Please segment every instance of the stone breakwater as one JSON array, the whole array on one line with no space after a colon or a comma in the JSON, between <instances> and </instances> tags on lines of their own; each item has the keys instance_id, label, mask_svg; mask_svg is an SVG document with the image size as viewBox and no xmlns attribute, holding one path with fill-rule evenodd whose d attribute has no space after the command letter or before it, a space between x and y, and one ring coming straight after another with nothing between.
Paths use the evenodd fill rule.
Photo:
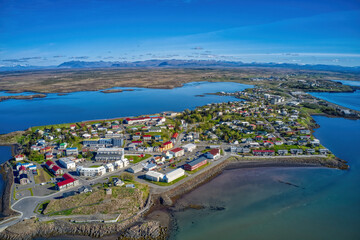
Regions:
<instances>
[{"instance_id":1,"label":"stone breakwater","mask_svg":"<svg viewBox=\"0 0 360 240\"><path fill-rule=\"evenodd\" d=\"M35 237L45 237L69 235L82 236L87 236L99 238L110 235L120 239L166 239L168 227L160 225L159 221L149 220L144 220L142 216L146 211L119 223L71 223L65 220L57 220L46 222L40 222L35 219L26 220L21 222L6 229L0 233L0 239L12 240L19 239L24 240L31 239ZM224 170L239 168L268 167L302 167L306 166L313 167L328 167L342 169L347 169L346 162L336 158L332 159L321 157L308 157L304 158L294 157L264 158L246 157L242 158L234 156L206 170L200 174L171 189L157 195L153 194L148 204L152 203L155 210L157 205L173 206L177 199L217 176Z\"/></svg>"},{"instance_id":2,"label":"stone breakwater","mask_svg":"<svg viewBox=\"0 0 360 240\"><path fill-rule=\"evenodd\" d=\"M4 184L4 190L1 198L0 199L0 220L4 220L4 219L17 215L17 213L10 209L10 199L12 186L14 181L14 177L12 169L10 165L9 165L7 161L6 163L2 164L0 168L0 173L2 176Z\"/></svg>"},{"instance_id":3,"label":"stone breakwater","mask_svg":"<svg viewBox=\"0 0 360 240\"><path fill-rule=\"evenodd\" d=\"M202 173L178 186L161 194L153 195L154 202L159 203L166 206L170 206L174 205L174 202L183 195L191 191L212 179L218 175L224 170L240 168L269 167L322 167L335 168L345 170L349 168L345 161L337 158L331 159L323 157L305 157L303 158L291 156L287 157L270 157L266 158L258 157L247 157L243 158L234 156L217 165L214 167L210 168ZM155 201L157 197L159 201Z\"/></svg>"},{"instance_id":4,"label":"stone breakwater","mask_svg":"<svg viewBox=\"0 0 360 240\"><path fill-rule=\"evenodd\" d=\"M87 236L95 238L100 238L111 235L115 239L165 239L166 231L157 221L146 221L136 222L141 220L139 215L133 218L120 223L113 223L109 224L101 223L96 223L92 224L86 223L71 223L65 220L58 220L47 222L40 222L34 219L25 220L4 230L4 231L0 233L0 239L9 240L29 240L38 237L67 236L71 235L78 236Z\"/></svg>"}]
</instances>

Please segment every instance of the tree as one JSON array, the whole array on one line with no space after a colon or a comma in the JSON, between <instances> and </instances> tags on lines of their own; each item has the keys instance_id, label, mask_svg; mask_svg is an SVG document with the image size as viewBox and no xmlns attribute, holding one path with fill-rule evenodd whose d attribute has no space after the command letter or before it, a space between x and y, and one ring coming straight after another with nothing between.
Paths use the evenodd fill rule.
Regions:
<instances>
[{"instance_id":1,"label":"tree","mask_svg":"<svg viewBox=\"0 0 360 240\"><path fill-rule=\"evenodd\" d=\"M133 175L129 173L125 172L120 175L121 180L126 181L133 181L134 179L134 175Z\"/></svg>"}]
</instances>

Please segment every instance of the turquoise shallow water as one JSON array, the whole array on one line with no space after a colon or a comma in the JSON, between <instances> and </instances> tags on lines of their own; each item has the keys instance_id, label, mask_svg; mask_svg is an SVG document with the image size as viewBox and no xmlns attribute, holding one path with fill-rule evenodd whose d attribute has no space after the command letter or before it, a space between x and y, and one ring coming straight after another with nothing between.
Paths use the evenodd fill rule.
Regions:
<instances>
[{"instance_id":1,"label":"turquoise shallow water","mask_svg":"<svg viewBox=\"0 0 360 240\"><path fill-rule=\"evenodd\" d=\"M360 156L359 152L360 140L360 121L316 116L314 118L321 127L315 131L315 136L338 157L348 161L351 167L348 171L320 168L274 168L240 169L226 171L208 183L181 198L178 204L198 204L208 206L201 210L188 210L174 213L176 224L170 239L209 240L224 239L301 239L360 239ZM222 211L212 210L214 206L226 208ZM299 187L291 186L278 181L289 182ZM350 99L358 105L357 98Z\"/></svg>"}]
</instances>

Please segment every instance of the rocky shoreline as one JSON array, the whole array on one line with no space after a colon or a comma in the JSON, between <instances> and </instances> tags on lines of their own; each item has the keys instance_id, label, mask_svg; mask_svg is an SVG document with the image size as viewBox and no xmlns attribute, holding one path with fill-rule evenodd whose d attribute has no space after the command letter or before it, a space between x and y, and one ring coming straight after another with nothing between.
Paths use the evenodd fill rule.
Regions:
<instances>
[{"instance_id":1,"label":"rocky shoreline","mask_svg":"<svg viewBox=\"0 0 360 240\"><path fill-rule=\"evenodd\" d=\"M0 234L0 239L22 239L26 240L38 237L73 236L85 236L97 238L111 237L111 239L167 239L171 229L176 228L176 224L171 216L171 211L181 211L190 208L203 208L203 206L175 206L176 202L185 194L190 192L214 178L226 170L241 168L272 167L327 167L341 169L348 169L346 162L337 158L332 159L319 157L297 158L297 157L269 158L243 157L236 157L234 156L207 170L193 178L171 189L160 194L152 194L151 201L152 206L148 211L143 214L138 215L119 223L98 223L94 224L88 223L71 223L65 220L58 220L46 222L40 222L36 219L25 220L4 230ZM11 184L7 183L7 193L3 196L10 196ZM3 201L1 206L9 206L9 202L7 203ZM3 208L3 214L10 210ZM214 210L221 210L215 206Z\"/></svg>"},{"instance_id":2,"label":"rocky shoreline","mask_svg":"<svg viewBox=\"0 0 360 240\"><path fill-rule=\"evenodd\" d=\"M10 165L6 162L1 165L0 169L0 173L3 179L4 188L2 196L0 199L0 219L1 221L9 218L18 215L17 213L13 211L10 207L10 199L12 186L14 181L14 177L13 172Z\"/></svg>"}]
</instances>

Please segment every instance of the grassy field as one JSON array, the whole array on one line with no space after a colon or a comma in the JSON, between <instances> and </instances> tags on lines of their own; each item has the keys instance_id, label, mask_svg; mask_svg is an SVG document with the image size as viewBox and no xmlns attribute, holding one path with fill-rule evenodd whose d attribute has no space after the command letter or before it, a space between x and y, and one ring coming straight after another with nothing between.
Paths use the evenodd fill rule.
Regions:
<instances>
[{"instance_id":1,"label":"grassy field","mask_svg":"<svg viewBox=\"0 0 360 240\"><path fill-rule=\"evenodd\" d=\"M125 159L126 157L130 162L135 163L137 163L146 159L152 156L149 154L145 154L144 157L140 157L135 155L125 155ZM131 159L134 161L129 160Z\"/></svg>"},{"instance_id":2,"label":"grassy field","mask_svg":"<svg viewBox=\"0 0 360 240\"><path fill-rule=\"evenodd\" d=\"M214 82L237 82L257 85L270 84L265 81L252 81L251 78L259 78L272 76L279 77L290 76L287 80L294 81L301 79L307 80L312 79L334 79L355 80L359 79L358 75L351 73L308 70L303 70L253 67L231 68L207 68L140 68L102 69L72 69L40 70L17 72L6 72L0 73L0 88L14 92L22 92L27 91L43 93L55 92L58 93L63 93L79 91L91 91L105 89L115 87L170 88L179 87L186 83L203 81Z\"/></svg>"},{"instance_id":3,"label":"grassy field","mask_svg":"<svg viewBox=\"0 0 360 240\"><path fill-rule=\"evenodd\" d=\"M52 177L49 173L42 168L38 168L37 171L38 173L39 174L34 176L35 183L38 184L45 182L49 182Z\"/></svg>"},{"instance_id":4,"label":"grassy field","mask_svg":"<svg viewBox=\"0 0 360 240\"><path fill-rule=\"evenodd\" d=\"M149 189L147 185L131 181L125 181L126 184L131 183L135 183L135 189L124 187L126 186L118 187L111 187L112 191L112 195L106 195L105 190L101 185L97 187L93 186L93 192L87 193L79 194L65 198L53 200L50 201L43 212L43 214L52 216L53 215L63 215L67 216L72 215L114 214L121 214L121 219L125 219L138 211L140 206L142 207L149 194Z\"/></svg>"}]
</instances>

